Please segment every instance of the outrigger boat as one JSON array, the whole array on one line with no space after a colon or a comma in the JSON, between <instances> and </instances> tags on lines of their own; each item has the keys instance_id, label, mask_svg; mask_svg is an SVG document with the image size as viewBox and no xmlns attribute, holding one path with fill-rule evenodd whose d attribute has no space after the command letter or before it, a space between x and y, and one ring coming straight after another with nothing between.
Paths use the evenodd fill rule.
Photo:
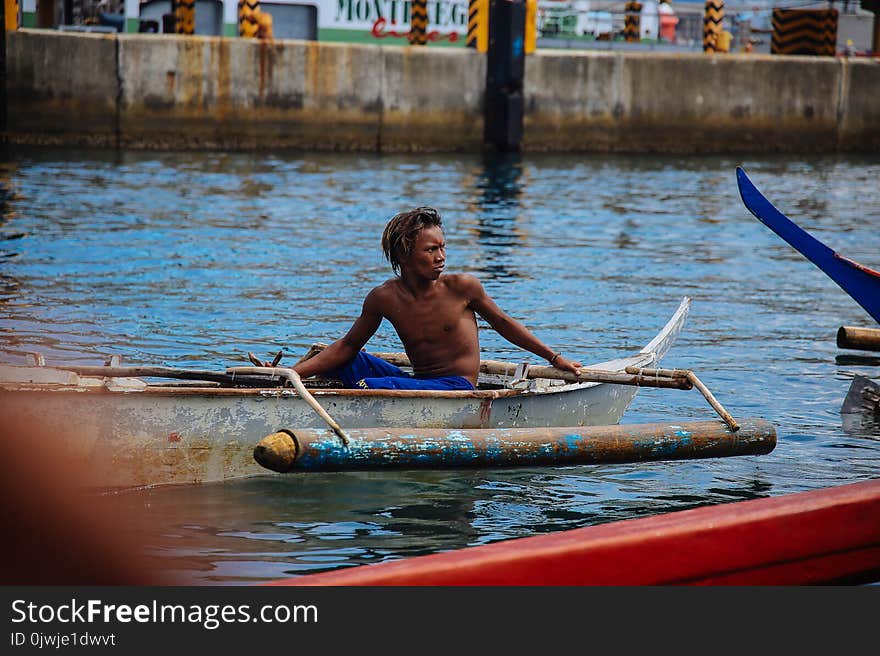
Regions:
<instances>
[{"instance_id":1,"label":"outrigger boat","mask_svg":"<svg viewBox=\"0 0 880 656\"><path fill-rule=\"evenodd\" d=\"M776 208L754 185L741 167L736 168L738 186L744 205L754 216L820 269L867 311L880 324L880 272L839 254L801 228Z\"/></svg>"},{"instance_id":2,"label":"outrigger boat","mask_svg":"<svg viewBox=\"0 0 880 656\"><path fill-rule=\"evenodd\" d=\"M305 381L311 387L304 395L284 385L284 377L262 367L235 367L222 371L136 366L0 366L0 416L6 424L50 442L33 441L47 448L67 449L78 467L88 472L87 479L100 487L132 487L165 484L189 484L268 474L254 459L254 447L262 437L284 427L308 428L323 427L326 421L307 401L316 401L344 428L512 428L617 425L641 385L688 389L693 385L683 379L645 375L660 363L684 325L691 301L686 297L654 339L636 353L586 367L579 376L551 368L483 361L476 391L353 390L332 388L330 381ZM407 364L402 354L376 354L400 365Z\"/></svg>"}]
</instances>

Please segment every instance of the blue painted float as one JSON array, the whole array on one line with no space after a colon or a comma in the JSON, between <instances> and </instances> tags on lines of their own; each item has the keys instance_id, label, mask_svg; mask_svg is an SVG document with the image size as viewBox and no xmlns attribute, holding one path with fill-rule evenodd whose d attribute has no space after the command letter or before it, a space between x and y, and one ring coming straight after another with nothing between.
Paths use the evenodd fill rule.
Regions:
<instances>
[{"instance_id":1,"label":"blue painted float","mask_svg":"<svg viewBox=\"0 0 880 656\"><path fill-rule=\"evenodd\" d=\"M740 422L735 431L721 421L705 421L570 427L470 429L417 429L361 428L348 431L349 442L345 444L329 429L305 429L281 430L262 439L254 450L254 459L265 468L282 473L294 472L399 469L423 469L597 464L704 458L767 454L776 447L776 428L764 419L750 418Z\"/></svg>"},{"instance_id":2,"label":"blue painted float","mask_svg":"<svg viewBox=\"0 0 880 656\"><path fill-rule=\"evenodd\" d=\"M755 187L742 168L737 167L737 181L742 200L749 211L758 219L819 268L844 290L880 324L880 272L863 265L839 254L798 226L781 212Z\"/></svg>"}]
</instances>

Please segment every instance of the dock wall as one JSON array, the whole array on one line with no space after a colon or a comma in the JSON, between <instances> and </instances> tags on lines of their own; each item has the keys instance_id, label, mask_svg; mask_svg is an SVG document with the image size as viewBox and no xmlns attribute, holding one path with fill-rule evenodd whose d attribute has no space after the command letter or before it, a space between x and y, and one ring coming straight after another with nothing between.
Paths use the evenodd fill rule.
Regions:
<instances>
[{"instance_id":1,"label":"dock wall","mask_svg":"<svg viewBox=\"0 0 880 656\"><path fill-rule=\"evenodd\" d=\"M7 140L14 143L62 143L157 149L236 149L281 148L375 151L474 151L482 148L486 56L469 49L440 49L294 41L263 42L251 39L165 35L69 33L37 29L7 33ZM540 50L526 60L524 151L721 153L725 152L880 151L880 60L861 58Z\"/></svg>"}]
</instances>

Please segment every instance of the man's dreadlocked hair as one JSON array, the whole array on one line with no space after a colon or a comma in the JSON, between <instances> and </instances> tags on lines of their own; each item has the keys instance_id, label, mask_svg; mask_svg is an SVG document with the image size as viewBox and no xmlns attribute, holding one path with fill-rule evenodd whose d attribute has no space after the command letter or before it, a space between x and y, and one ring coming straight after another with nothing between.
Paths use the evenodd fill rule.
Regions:
<instances>
[{"instance_id":1,"label":"man's dreadlocked hair","mask_svg":"<svg viewBox=\"0 0 880 656\"><path fill-rule=\"evenodd\" d=\"M428 207L418 207L418 208L397 214L389 221L384 230L382 238L382 248L395 273L399 274L401 261L407 258L411 253L418 234L424 227L429 226L442 227L441 217L435 208Z\"/></svg>"}]
</instances>

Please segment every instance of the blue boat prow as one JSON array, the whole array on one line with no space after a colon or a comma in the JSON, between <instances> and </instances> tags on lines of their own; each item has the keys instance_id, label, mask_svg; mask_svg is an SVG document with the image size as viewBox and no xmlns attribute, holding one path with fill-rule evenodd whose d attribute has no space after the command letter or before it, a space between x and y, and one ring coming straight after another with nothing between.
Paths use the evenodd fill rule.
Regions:
<instances>
[{"instance_id":1,"label":"blue boat prow","mask_svg":"<svg viewBox=\"0 0 880 656\"><path fill-rule=\"evenodd\" d=\"M805 231L788 218L766 199L750 180L742 168L737 167L736 171L739 190L744 204L753 215L818 267L845 291L880 324L880 273L846 257L840 255Z\"/></svg>"}]
</instances>

